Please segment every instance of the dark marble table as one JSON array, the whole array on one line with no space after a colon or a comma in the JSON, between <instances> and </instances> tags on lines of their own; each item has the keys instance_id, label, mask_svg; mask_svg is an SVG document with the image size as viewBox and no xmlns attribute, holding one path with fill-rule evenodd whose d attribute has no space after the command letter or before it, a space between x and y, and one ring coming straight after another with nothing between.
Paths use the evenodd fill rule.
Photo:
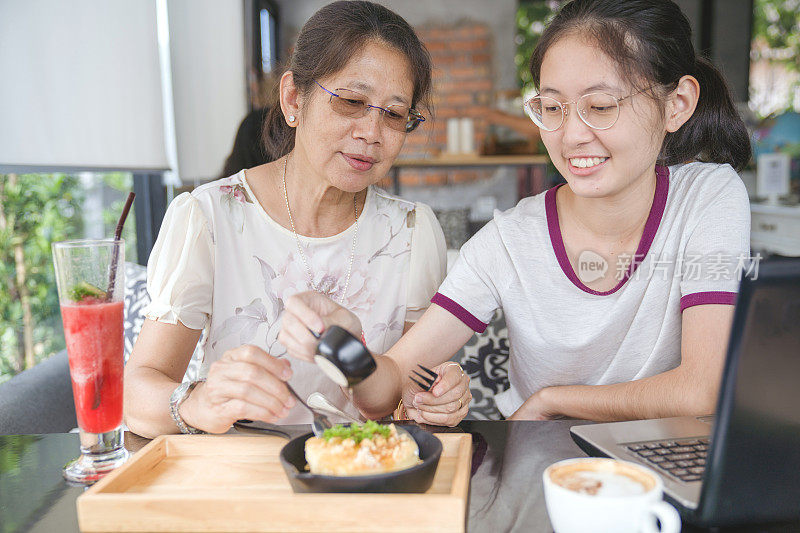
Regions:
<instances>
[{"instance_id":1,"label":"dark marble table","mask_svg":"<svg viewBox=\"0 0 800 533\"><path fill-rule=\"evenodd\" d=\"M569 437L569 427L582 422L561 420L545 422L466 421L453 430L473 433L474 446L473 467L467 523L469 532L504 532L509 531L552 532L544 503L541 479L542 471L550 464L561 459L585 456ZM78 453L78 438L76 434L0 436L0 533L23 532L79 532L75 500L85 489L68 485L61 477L61 467ZM800 531L797 525L722 529L726 532L777 532ZM135 452L149 441L133 434L126 434L126 447ZM293 435L308 431L307 427L287 426L286 431ZM684 532L702 531L686 526Z\"/></svg>"}]
</instances>

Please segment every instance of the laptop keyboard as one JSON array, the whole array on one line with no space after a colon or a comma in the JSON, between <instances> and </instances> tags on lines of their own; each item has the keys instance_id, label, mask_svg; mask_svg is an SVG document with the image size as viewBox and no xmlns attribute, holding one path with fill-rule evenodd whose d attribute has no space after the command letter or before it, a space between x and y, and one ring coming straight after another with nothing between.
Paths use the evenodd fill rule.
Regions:
<instances>
[{"instance_id":1,"label":"laptop keyboard","mask_svg":"<svg viewBox=\"0 0 800 533\"><path fill-rule=\"evenodd\" d=\"M645 460L653 466L679 480L686 482L697 481L701 480L705 467L708 447L710 442L708 438L697 438L695 439L683 439L627 444L626 447L629 451Z\"/></svg>"}]
</instances>

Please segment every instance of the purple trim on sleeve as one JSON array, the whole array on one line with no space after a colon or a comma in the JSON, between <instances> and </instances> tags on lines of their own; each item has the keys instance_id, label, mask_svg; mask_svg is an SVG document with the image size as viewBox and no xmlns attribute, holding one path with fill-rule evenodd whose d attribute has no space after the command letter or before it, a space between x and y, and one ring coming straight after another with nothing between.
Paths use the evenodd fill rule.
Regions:
<instances>
[{"instance_id":1,"label":"purple trim on sleeve","mask_svg":"<svg viewBox=\"0 0 800 533\"><path fill-rule=\"evenodd\" d=\"M569 261L562 238L558 216L556 200L556 194L558 189L562 184L548 190L545 196L545 205L547 222L551 243L558 262L562 270L569 280L577 287L587 293L600 296L604 296L612 294L619 290L632 275L638 266L645 258L653 242L663 216L669 189L669 168L664 166L656 166L656 187L653 202L636 252L622 280L613 289L606 291L596 291L583 284L575 273Z\"/></svg>"},{"instance_id":2,"label":"purple trim on sleeve","mask_svg":"<svg viewBox=\"0 0 800 533\"><path fill-rule=\"evenodd\" d=\"M680 308L681 312L690 307L707 304L712 304L735 305L737 294L736 292L720 291L710 291L687 294L680 298Z\"/></svg>"},{"instance_id":3,"label":"purple trim on sleeve","mask_svg":"<svg viewBox=\"0 0 800 533\"><path fill-rule=\"evenodd\" d=\"M438 305L451 313L474 331L478 333L483 333L486 329L488 324L482 322L453 300L438 292L431 298L431 302Z\"/></svg>"}]
</instances>

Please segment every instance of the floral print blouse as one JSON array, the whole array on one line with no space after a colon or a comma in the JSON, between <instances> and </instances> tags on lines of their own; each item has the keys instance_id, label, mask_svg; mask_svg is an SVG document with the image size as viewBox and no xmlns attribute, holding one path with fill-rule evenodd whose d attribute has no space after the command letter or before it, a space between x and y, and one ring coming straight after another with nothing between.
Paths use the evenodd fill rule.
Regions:
<instances>
[{"instance_id":1,"label":"floral print blouse","mask_svg":"<svg viewBox=\"0 0 800 533\"><path fill-rule=\"evenodd\" d=\"M226 351L244 344L257 345L275 357L286 357L286 350L277 340L285 300L293 294L312 289L307 270L298 252L294 234L270 218L255 198L247 182L244 170L235 175L200 186L190 193L183 193L170 204L148 263L148 288L152 301L145 314L150 319L206 331L199 377L205 377L211 364ZM405 321L415 322L428 307L446 272L446 249L442 231L430 207L397 198L370 186L359 222L350 281L344 294L355 225L334 236L321 238L298 236L316 287L355 313L361 320L366 344L373 353L383 353L400 338ZM303 398L318 390L347 413L358 414L343 392L312 363L290 358L293 370L292 385ZM311 415L298 404L281 423L311 423Z\"/></svg>"}]
</instances>

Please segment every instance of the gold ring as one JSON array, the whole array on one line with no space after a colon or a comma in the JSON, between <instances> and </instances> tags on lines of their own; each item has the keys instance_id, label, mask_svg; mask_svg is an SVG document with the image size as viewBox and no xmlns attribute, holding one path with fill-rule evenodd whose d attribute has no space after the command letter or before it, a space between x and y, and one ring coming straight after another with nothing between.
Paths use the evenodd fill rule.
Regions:
<instances>
[{"instance_id":1,"label":"gold ring","mask_svg":"<svg viewBox=\"0 0 800 533\"><path fill-rule=\"evenodd\" d=\"M459 406L457 410L458 411L460 411L462 407L462 399L460 398L458 399L459 403Z\"/></svg>"}]
</instances>

